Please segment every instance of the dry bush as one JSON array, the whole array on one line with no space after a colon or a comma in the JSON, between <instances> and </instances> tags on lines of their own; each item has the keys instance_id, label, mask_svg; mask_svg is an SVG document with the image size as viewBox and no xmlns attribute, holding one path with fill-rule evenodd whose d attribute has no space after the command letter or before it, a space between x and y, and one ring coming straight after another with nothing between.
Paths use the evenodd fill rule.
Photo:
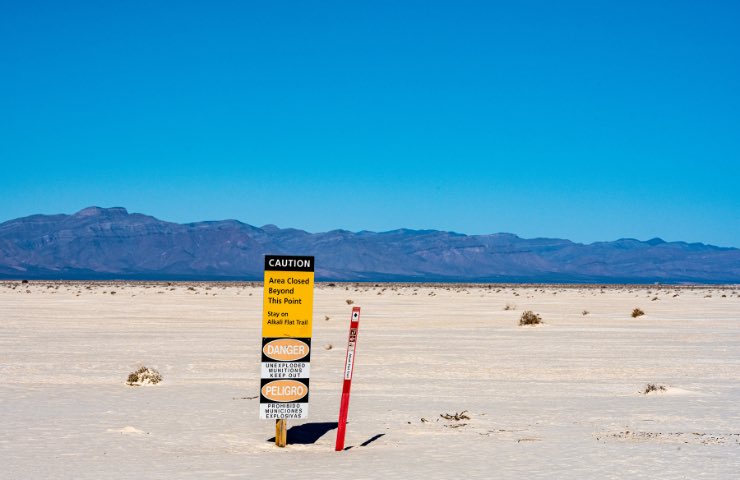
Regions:
<instances>
[{"instance_id":1,"label":"dry bush","mask_svg":"<svg viewBox=\"0 0 740 480\"><path fill-rule=\"evenodd\" d=\"M130 386L137 386L146 384L150 384L154 385L162 381L162 376L157 370L142 366L137 370L129 374L126 383Z\"/></svg>"},{"instance_id":2,"label":"dry bush","mask_svg":"<svg viewBox=\"0 0 740 480\"><path fill-rule=\"evenodd\" d=\"M659 385L651 383L647 384L645 388L642 392L644 394L648 394L652 392L664 392L668 389L663 385Z\"/></svg>"},{"instance_id":3,"label":"dry bush","mask_svg":"<svg viewBox=\"0 0 740 480\"><path fill-rule=\"evenodd\" d=\"M634 308L631 314L632 318L636 318L645 314L645 312L639 308Z\"/></svg>"},{"instance_id":4,"label":"dry bush","mask_svg":"<svg viewBox=\"0 0 740 480\"><path fill-rule=\"evenodd\" d=\"M463 410L462 412L451 414L440 414L440 417L447 420L461 421L464 420L470 420L470 416L466 414L469 412L467 410Z\"/></svg>"},{"instance_id":5,"label":"dry bush","mask_svg":"<svg viewBox=\"0 0 740 480\"><path fill-rule=\"evenodd\" d=\"M519 323L520 326L527 325L535 325L543 323L540 315L536 314L530 310L528 310L523 312L520 318Z\"/></svg>"},{"instance_id":6,"label":"dry bush","mask_svg":"<svg viewBox=\"0 0 740 480\"><path fill-rule=\"evenodd\" d=\"M349 306L350 305L354 304L354 301L351 299L347 299L346 302Z\"/></svg>"}]
</instances>

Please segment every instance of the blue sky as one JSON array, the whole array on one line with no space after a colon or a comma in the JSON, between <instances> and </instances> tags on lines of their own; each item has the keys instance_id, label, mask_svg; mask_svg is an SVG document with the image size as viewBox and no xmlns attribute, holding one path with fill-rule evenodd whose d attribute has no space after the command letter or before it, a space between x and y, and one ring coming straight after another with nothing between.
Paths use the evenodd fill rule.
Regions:
<instances>
[{"instance_id":1,"label":"blue sky","mask_svg":"<svg viewBox=\"0 0 740 480\"><path fill-rule=\"evenodd\" d=\"M696 241L740 248L740 8L736 2L624 1L542 2L303 2L71 2L3 2L0 18L0 221L36 213L72 213L89 205L118 206L177 222L233 218L258 226L269 223L316 232L337 229L384 231L401 227L449 230L471 234L510 232L526 237L560 237L586 243L625 237Z\"/></svg>"}]
</instances>

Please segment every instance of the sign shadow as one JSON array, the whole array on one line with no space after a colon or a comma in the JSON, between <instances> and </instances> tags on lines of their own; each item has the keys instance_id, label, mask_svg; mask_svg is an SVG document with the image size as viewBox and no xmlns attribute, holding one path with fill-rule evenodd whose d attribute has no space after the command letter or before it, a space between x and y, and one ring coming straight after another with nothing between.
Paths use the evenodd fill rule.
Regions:
<instances>
[{"instance_id":1,"label":"sign shadow","mask_svg":"<svg viewBox=\"0 0 740 480\"><path fill-rule=\"evenodd\" d=\"M330 431L335 429L339 426L337 422L315 422L311 423L307 423L290 427L287 432L287 444L301 445L314 444L324 435ZM275 442L275 436L267 440L269 442Z\"/></svg>"}]
</instances>

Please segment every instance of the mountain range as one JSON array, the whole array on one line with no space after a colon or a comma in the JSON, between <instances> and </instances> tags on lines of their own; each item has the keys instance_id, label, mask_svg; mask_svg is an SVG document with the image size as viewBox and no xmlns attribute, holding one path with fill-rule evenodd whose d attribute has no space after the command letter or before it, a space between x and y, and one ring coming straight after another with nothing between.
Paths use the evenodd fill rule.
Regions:
<instances>
[{"instance_id":1,"label":"mountain range","mask_svg":"<svg viewBox=\"0 0 740 480\"><path fill-rule=\"evenodd\" d=\"M666 242L658 238L646 241L630 239L582 244L562 239L524 239L512 234L468 235L444 231L403 229L381 232L335 230L321 234L270 225L256 227L235 220L211 221L183 224L171 223L121 208L88 207L72 215L34 215L0 223L0 279L141 279L172 280L260 280L263 276L263 254L315 255L317 281L406 281L579 283L740 283L740 249L717 247L700 243Z\"/></svg>"}]
</instances>

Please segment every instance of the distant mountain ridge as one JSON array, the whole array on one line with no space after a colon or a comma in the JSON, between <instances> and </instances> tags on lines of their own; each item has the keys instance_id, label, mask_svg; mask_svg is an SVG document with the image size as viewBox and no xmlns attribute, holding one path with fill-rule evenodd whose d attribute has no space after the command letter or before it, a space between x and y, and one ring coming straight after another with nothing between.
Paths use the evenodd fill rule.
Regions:
<instances>
[{"instance_id":1,"label":"distant mountain ridge","mask_svg":"<svg viewBox=\"0 0 740 480\"><path fill-rule=\"evenodd\" d=\"M635 283L665 282L740 283L740 249L719 247L698 243L666 242L658 238L646 241L628 239L584 245L561 239L524 239L512 234L469 235L433 230L397 230L385 232L352 232L341 230L313 234L300 230L267 225L260 228L234 220L210 221L182 224L168 222L121 208L88 207L72 215L35 215L0 223L0 278L63 279L257 280L262 278L263 254L316 255L316 280L359 281L389 281Z\"/></svg>"}]
</instances>

